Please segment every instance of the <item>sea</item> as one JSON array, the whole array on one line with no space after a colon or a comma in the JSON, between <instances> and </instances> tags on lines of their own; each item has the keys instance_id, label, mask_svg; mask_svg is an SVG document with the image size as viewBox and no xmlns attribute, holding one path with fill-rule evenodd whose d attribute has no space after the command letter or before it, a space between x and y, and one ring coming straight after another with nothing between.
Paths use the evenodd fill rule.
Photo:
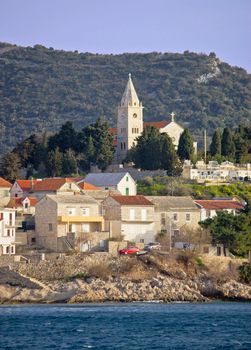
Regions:
<instances>
[{"instance_id":1,"label":"sea","mask_svg":"<svg viewBox=\"0 0 251 350\"><path fill-rule=\"evenodd\" d=\"M173 303L169 304L159 303L124 303L84 304L26 305L0 306L0 349L30 349L34 350L47 349L131 349L135 350L156 349L201 349L205 350L216 349L251 349L251 303L217 302L210 303Z\"/></svg>"}]
</instances>

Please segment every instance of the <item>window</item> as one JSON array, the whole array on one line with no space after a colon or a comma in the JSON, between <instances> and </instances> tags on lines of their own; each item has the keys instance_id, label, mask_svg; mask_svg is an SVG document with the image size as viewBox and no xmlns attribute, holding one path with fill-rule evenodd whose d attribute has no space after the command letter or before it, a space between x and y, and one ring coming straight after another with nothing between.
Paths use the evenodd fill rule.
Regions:
<instances>
[{"instance_id":1,"label":"window","mask_svg":"<svg viewBox=\"0 0 251 350\"><path fill-rule=\"evenodd\" d=\"M88 223L84 223L86 224L82 224L81 227L81 231L85 233L91 232L90 231L90 224Z\"/></svg>"},{"instance_id":2,"label":"window","mask_svg":"<svg viewBox=\"0 0 251 350\"><path fill-rule=\"evenodd\" d=\"M15 253L14 246L11 246L11 253L14 254Z\"/></svg>"},{"instance_id":3,"label":"window","mask_svg":"<svg viewBox=\"0 0 251 350\"><path fill-rule=\"evenodd\" d=\"M165 213L161 213L161 225L164 226L166 225L166 222Z\"/></svg>"},{"instance_id":4,"label":"window","mask_svg":"<svg viewBox=\"0 0 251 350\"><path fill-rule=\"evenodd\" d=\"M123 149L123 143L121 141L121 149Z\"/></svg>"},{"instance_id":5,"label":"window","mask_svg":"<svg viewBox=\"0 0 251 350\"><path fill-rule=\"evenodd\" d=\"M75 215L76 209L74 208L68 208L68 215L71 216Z\"/></svg>"},{"instance_id":6,"label":"window","mask_svg":"<svg viewBox=\"0 0 251 350\"><path fill-rule=\"evenodd\" d=\"M178 213L174 213L173 215L173 219L174 221L178 221Z\"/></svg>"},{"instance_id":7,"label":"window","mask_svg":"<svg viewBox=\"0 0 251 350\"><path fill-rule=\"evenodd\" d=\"M9 254L10 252L10 247L8 246L6 246L6 254Z\"/></svg>"},{"instance_id":8,"label":"window","mask_svg":"<svg viewBox=\"0 0 251 350\"><path fill-rule=\"evenodd\" d=\"M48 225L48 230L51 232L53 230L53 226L50 222Z\"/></svg>"},{"instance_id":9,"label":"window","mask_svg":"<svg viewBox=\"0 0 251 350\"><path fill-rule=\"evenodd\" d=\"M129 195L129 190L128 186L125 190L125 194L128 195Z\"/></svg>"},{"instance_id":10,"label":"window","mask_svg":"<svg viewBox=\"0 0 251 350\"><path fill-rule=\"evenodd\" d=\"M28 209L29 205L27 202L24 204L24 208L27 209Z\"/></svg>"},{"instance_id":11,"label":"window","mask_svg":"<svg viewBox=\"0 0 251 350\"><path fill-rule=\"evenodd\" d=\"M89 216L89 212L90 212L89 208L82 208L82 215L85 216Z\"/></svg>"},{"instance_id":12,"label":"window","mask_svg":"<svg viewBox=\"0 0 251 350\"><path fill-rule=\"evenodd\" d=\"M8 238L10 235L10 230L8 228L7 233Z\"/></svg>"},{"instance_id":13,"label":"window","mask_svg":"<svg viewBox=\"0 0 251 350\"><path fill-rule=\"evenodd\" d=\"M10 213L9 216L9 224L11 227L12 223L12 213Z\"/></svg>"},{"instance_id":14,"label":"window","mask_svg":"<svg viewBox=\"0 0 251 350\"><path fill-rule=\"evenodd\" d=\"M190 223L191 219L191 214L190 213L186 213L186 221L189 221Z\"/></svg>"},{"instance_id":15,"label":"window","mask_svg":"<svg viewBox=\"0 0 251 350\"><path fill-rule=\"evenodd\" d=\"M141 209L141 218L142 220L146 220L147 216L147 210L145 209Z\"/></svg>"},{"instance_id":16,"label":"window","mask_svg":"<svg viewBox=\"0 0 251 350\"><path fill-rule=\"evenodd\" d=\"M144 239L140 239L140 243L144 243Z\"/></svg>"},{"instance_id":17,"label":"window","mask_svg":"<svg viewBox=\"0 0 251 350\"><path fill-rule=\"evenodd\" d=\"M127 175L126 177L126 181L129 181L129 177Z\"/></svg>"},{"instance_id":18,"label":"window","mask_svg":"<svg viewBox=\"0 0 251 350\"><path fill-rule=\"evenodd\" d=\"M131 209L129 210L130 220L134 220L135 218L135 209Z\"/></svg>"},{"instance_id":19,"label":"window","mask_svg":"<svg viewBox=\"0 0 251 350\"><path fill-rule=\"evenodd\" d=\"M179 229L174 229L173 231L173 235L176 236L180 235L179 234Z\"/></svg>"},{"instance_id":20,"label":"window","mask_svg":"<svg viewBox=\"0 0 251 350\"><path fill-rule=\"evenodd\" d=\"M0 216L0 220L3 220L3 213L1 211Z\"/></svg>"}]
</instances>

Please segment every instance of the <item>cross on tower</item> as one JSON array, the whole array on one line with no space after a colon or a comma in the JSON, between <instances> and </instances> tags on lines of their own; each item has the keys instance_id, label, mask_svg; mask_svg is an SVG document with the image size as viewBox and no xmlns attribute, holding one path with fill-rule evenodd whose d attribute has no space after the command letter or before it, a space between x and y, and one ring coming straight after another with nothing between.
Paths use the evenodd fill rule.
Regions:
<instances>
[{"instance_id":1,"label":"cross on tower","mask_svg":"<svg viewBox=\"0 0 251 350\"><path fill-rule=\"evenodd\" d=\"M171 121L173 122L174 121L175 113L173 112L169 115L171 115Z\"/></svg>"}]
</instances>

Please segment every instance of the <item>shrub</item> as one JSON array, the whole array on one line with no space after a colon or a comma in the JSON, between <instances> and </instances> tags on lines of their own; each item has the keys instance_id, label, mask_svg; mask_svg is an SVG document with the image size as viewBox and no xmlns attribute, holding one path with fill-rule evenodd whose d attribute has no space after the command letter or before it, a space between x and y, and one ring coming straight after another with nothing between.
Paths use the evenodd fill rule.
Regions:
<instances>
[{"instance_id":1,"label":"shrub","mask_svg":"<svg viewBox=\"0 0 251 350\"><path fill-rule=\"evenodd\" d=\"M245 282L246 283L250 283L251 281L251 263L248 263L247 262L243 263L243 264L239 266L238 271L239 269L239 274L241 281Z\"/></svg>"},{"instance_id":2,"label":"shrub","mask_svg":"<svg viewBox=\"0 0 251 350\"><path fill-rule=\"evenodd\" d=\"M107 264L103 262L95 264L94 264L89 267L88 270L88 275L91 276L98 278L99 278L106 281L109 277L111 274L111 270Z\"/></svg>"}]
</instances>

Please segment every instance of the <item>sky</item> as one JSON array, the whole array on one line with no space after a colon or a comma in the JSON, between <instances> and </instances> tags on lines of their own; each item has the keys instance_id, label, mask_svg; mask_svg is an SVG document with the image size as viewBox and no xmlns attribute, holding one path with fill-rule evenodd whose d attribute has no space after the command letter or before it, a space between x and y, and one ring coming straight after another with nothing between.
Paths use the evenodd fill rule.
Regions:
<instances>
[{"instance_id":1,"label":"sky","mask_svg":"<svg viewBox=\"0 0 251 350\"><path fill-rule=\"evenodd\" d=\"M241 67L251 73L251 0L0 0L0 41L25 46L31 46L39 44L56 49L60 49L83 52L102 53L145 52L182 52L186 50L199 53L206 53L215 52L219 59L232 65Z\"/></svg>"}]
</instances>

